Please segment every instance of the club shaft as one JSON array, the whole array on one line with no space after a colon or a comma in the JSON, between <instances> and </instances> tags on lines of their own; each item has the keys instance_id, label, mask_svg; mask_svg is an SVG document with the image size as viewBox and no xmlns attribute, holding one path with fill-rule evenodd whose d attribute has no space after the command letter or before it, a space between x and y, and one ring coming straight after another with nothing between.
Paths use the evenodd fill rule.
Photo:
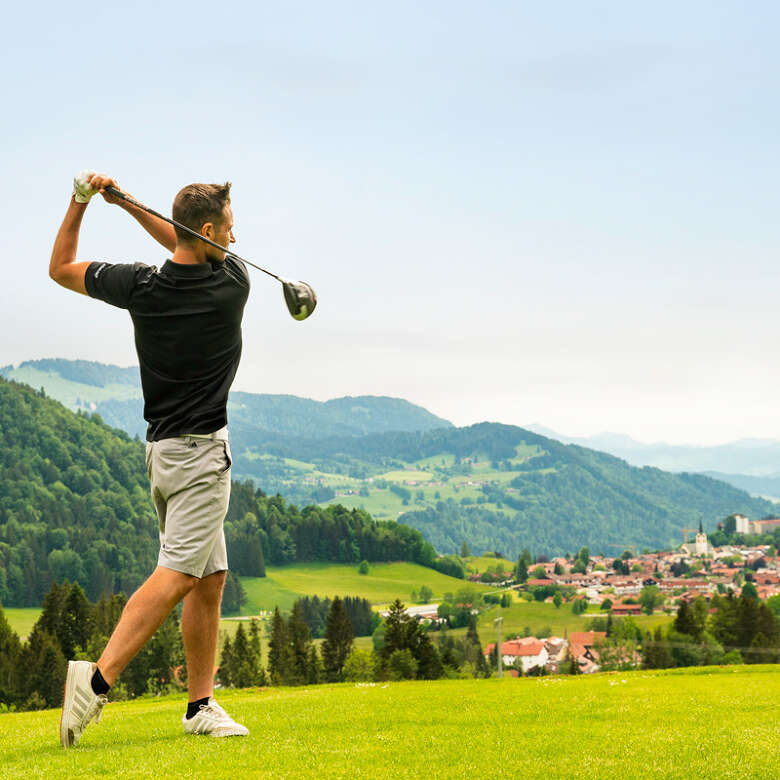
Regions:
<instances>
[{"instance_id":1,"label":"club shaft","mask_svg":"<svg viewBox=\"0 0 780 780\"><path fill-rule=\"evenodd\" d=\"M281 277L230 251L225 247L213 241L194 230L174 220L139 202L132 197L110 185L105 187L105 191L146 212L197 238L215 248L226 252L231 256L282 282L284 281Z\"/></svg>"}]
</instances>

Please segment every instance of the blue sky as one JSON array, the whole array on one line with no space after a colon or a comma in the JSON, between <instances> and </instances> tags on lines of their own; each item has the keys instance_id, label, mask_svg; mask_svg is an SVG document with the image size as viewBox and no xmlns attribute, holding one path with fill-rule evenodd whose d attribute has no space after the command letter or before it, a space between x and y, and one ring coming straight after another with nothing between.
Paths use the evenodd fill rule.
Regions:
<instances>
[{"instance_id":1,"label":"blue sky","mask_svg":"<svg viewBox=\"0 0 780 780\"><path fill-rule=\"evenodd\" d=\"M72 174L86 167L113 173L124 188L157 209L168 209L178 187L191 181L232 181L238 252L268 268L312 283L321 300L315 316L301 324L287 317L277 284L257 274L244 326L244 358L234 388L318 398L365 394L402 396L462 425L488 419L519 425L538 422L573 436L614 429L647 441L713 443L745 436L780 437L776 347L779 231L776 212L778 107L777 6L767 3L525 3L356 3L84 4L28 4L9 11L1 60L6 75L0 133L6 182L2 246L9 268L0 320L3 334L0 364L54 355L130 365L136 362L127 314L58 289L45 275L51 244L66 206ZM79 258L162 263L166 257L121 210L94 201L84 222Z\"/></svg>"}]
</instances>

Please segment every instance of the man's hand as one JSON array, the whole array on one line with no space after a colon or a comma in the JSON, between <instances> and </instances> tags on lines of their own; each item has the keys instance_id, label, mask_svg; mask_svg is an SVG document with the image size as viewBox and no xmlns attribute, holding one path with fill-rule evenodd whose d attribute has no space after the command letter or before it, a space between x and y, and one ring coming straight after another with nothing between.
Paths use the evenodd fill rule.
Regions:
<instances>
[{"instance_id":1,"label":"man's hand","mask_svg":"<svg viewBox=\"0 0 780 780\"><path fill-rule=\"evenodd\" d=\"M91 186L90 181L96 174L88 170L82 170L74 177L73 190L72 195L77 203L86 204L97 193L97 189Z\"/></svg>"},{"instance_id":2,"label":"man's hand","mask_svg":"<svg viewBox=\"0 0 780 780\"><path fill-rule=\"evenodd\" d=\"M111 204L120 204L120 199L113 195L105 191L105 188L111 186L117 189L120 189L116 180L106 174L96 173L92 173L89 178L88 183L91 188L102 195L105 201Z\"/></svg>"}]
</instances>

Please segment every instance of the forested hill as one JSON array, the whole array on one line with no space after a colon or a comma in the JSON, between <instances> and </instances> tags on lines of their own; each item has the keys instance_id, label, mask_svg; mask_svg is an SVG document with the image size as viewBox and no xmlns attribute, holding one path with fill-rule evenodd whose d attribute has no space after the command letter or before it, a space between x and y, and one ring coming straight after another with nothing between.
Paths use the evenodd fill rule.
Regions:
<instances>
[{"instance_id":1,"label":"forested hill","mask_svg":"<svg viewBox=\"0 0 780 780\"><path fill-rule=\"evenodd\" d=\"M332 488L333 500L367 508L376 518L385 513L419 529L439 552L456 552L465 540L473 550L498 550L513 558L523 546L545 554L562 553L583 545L608 554L622 551L629 544L656 549L680 545L683 527L695 528L701 520L708 531L721 519L735 511L758 518L774 512L772 504L722 482L701 475L673 474L649 467L637 468L614 456L574 445L566 445L522 428L492 423L484 423L464 428L320 440L268 436L258 445L255 460L250 448L241 462L248 473L271 482L274 467L284 468L287 480L274 482L276 488L293 497L302 483L318 479ZM291 473L295 461L306 461L314 471Z\"/></svg>"},{"instance_id":2,"label":"forested hill","mask_svg":"<svg viewBox=\"0 0 780 780\"><path fill-rule=\"evenodd\" d=\"M0 378L0 601L7 606L38 605L53 581L78 581L93 601L106 591L131 593L154 568L159 547L156 516L149 495L143 444L104 424L98 417L74 412L32 388ZM232 568L239 574L262 576L266 561L276 564L305 560L321 560L345 562L405 560L434 566L435 552L416 530L389 521L376 522L364 511L338 506L297 508L280 497L268 497L248 484L233 483L225 531Z\"/></svg>"},{"instance_id":3,"label":"forested hill","mask_svg":"<svg viewBox=\"0 0 780 780\"><path fill-rule=\"evenodd\" d=\"M259 430L286 436L291 435L318 438L332 436L355 436L392 431L416 431L453 426L449 422L403 399L380 396L343 397L322 402L290 395L257 394L235 391L230 394L228 413L232 433L251 434ZM125 368L95 362L58 359L25 361L16 367L10 365L0 368L0 376L38 388L43 388L49 396L58 400L73 410L96 412L110 425L124 430L132 436L144 437L146 428L143 417L139 371L137 367Z\"/></svg>"}]
</instances>

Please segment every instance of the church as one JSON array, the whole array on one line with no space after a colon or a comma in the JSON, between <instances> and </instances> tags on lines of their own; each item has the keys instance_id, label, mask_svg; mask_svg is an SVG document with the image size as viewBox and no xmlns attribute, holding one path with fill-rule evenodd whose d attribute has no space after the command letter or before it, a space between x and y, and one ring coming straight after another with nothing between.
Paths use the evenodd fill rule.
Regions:
<instances>
[{"instance_id":1,"label":"church","mask_svg":"<svg viewBox=\"0 0 780 780\"><path fill-rule=\"evenodd\" d=\"M680 547L681 551L693 557L702 557L714 555L714 549L710 544L706 535L703 531L702 523L700 519L698 531L695 538L695 542L691 544L687 542Z\"/></svg>"}]
</instances>

